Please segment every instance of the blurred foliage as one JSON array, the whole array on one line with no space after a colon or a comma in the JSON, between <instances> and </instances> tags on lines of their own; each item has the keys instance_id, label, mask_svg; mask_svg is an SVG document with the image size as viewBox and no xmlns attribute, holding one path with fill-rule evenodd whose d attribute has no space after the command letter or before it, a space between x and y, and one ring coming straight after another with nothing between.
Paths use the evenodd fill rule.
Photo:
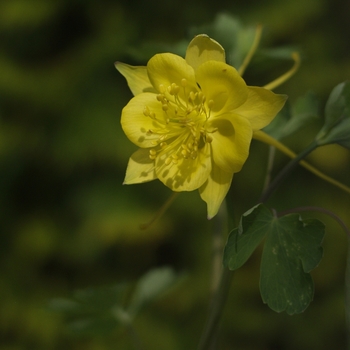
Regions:
<instances>
[{"instance_id":1,"label":"blurred foliage","mask_svg":"<svg viewBox=\"0 0 350 350\"><path fill-rule=\"evenodd\" d=\"M344 0L296 0L256 2L252 0L203 2L199 0L188 1L96 0L13 0L0 2L0 165L1 169L0 196L1 239L0 272L0 343L3 350L42 349L82 349L87 350L134 349L125 330L117 329L105 338L101 336L73 338L65 334L63 317L46 309L48 299L69 297L73 290L136 280L152 268L168 265L179 271L186 270L189 275L183 284L158 300L135 320L135 326L147 349L194 349L201 330L209 297L211 243L210 228L216 222L206 222L206 209L196 192L181 195L163 218L148 231L139 231L139 225L148 221L171 193L159 182L125 187L122 183L128 158L135 148L122 133L119 122L120 112L131 96L124 80L115 70L113 63L118 60L133 64L145 64L155 48L167 46L167 50L179 53L196 30L203 30L224 13L239 17L243 26L247 25L247 37L256 23L262 23L265 28L261 49L244 76L249 84L265 85L292 64L284 59L267 65L265 48L286 47L301 49L303 64L296 76L277 90L289 94L291 104L312 89L323 106L332 88L350 77L350 43L348 39L350 3ZM221 349L343 349L345 342L343 298L343 281L346 239L336 223L317 214L307 214L312 218L321 219L326 225L323 262L312 272L315 282L315 299L305 313L292 317L270 311L261 301L258 288L260 252L255 253L244 267L236 273L227 307L235 311L225 313L222 325ZM280 187L283 196L271 198L271 205L281 209L302 205L317 205L334 210L349 225L349 197L301 169L296 169L290 183ZM263 186L267 147L253 142L251 155L243 170L235 177L231 193L235 196L235 215L236 219L256 201ZM310 156L310 161L349 186L349 152L325 145ZM317 118L285 141L298 152L314 137L322 123ZM276 163L276 172L287 160L280 155Z\"/></svg>"},{"instance_id":2,"label":"blurred foliage","mask_svg":"<svg viewBox=\"0 0 350 350\"><path fill-rule=\"evenodd\" d=\"M172 269L167 267L154 269L141 277L137 283L131 296L129 296L129 303L125 307L126 292L129 287L127 283L122 283L111 286L106 286L75 291L71 299L58 298L50 300L50 309L62 313L66 316L67 329L69 329L72 335L84 335L89 336L99 334L105 334L114 331L120 325L124 326L134 333L135 331L132 324L134 319L140 311L168 289L173 286L177 279L177 277Z\"/></svg>"},{"instance_id":3,"label":"blurred foliage","mask_svg":"<svg viewBox=\"0 0 350 350\"><path fill-rule=\"evenodd\" d=\"M320 145L336 143L349 149L350 149L350 82L346 81L336 86L332 91L328 100L327 101L325 109L325 121L324 125L316 137Z\"/></svg>"},{"instance_id":4,"label":"blurred foliage","mask_svg":"<svg viewBox=\"0 0 350 350\"><path fill-rule=\"evenodd\" d=\"M282 139L293 134L306 126L310 123L317 121L320 117L318 109L318 103L317 99L313 93L309 93L304 96L299 97L292 105L288 100L286 103L286 105L276 117L264 130L264 131L278 140Z\"/></svg>"}]
</instances>

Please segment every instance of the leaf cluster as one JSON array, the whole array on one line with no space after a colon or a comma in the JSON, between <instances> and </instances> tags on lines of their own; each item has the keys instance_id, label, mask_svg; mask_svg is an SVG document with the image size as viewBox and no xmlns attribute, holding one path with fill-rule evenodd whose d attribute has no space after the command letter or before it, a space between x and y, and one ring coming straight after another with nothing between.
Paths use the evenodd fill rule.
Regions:
<instances>
[{"instance_id":1,"label":"leaf cluster","mask_svg":"<svg viewBox=\"0 0 350 350\"><path fill-rule=\"evenodd\" d=\"M77 336L87 336L99 335L111 332L120 326L131 327L135 318L141 311L145 307L154 301L175 284L179 277L175 273L171 268L163 267L164 268L153 269L141 277L136 283L130 296L131 283L120 283L115 285L91 288L75 291L71 298L60 298L52 299L49 304L49 309L59 312L65 316L67 329L70 334Z\"/></svg>"},{"instance_id":2,"label":"leaf cluster","mask_svg":"<svg viewBox=\"0 0 350 350\"><path fill-rule=\"evenodd\" d=\"M260 290L263 301L272 309L278 312L285 311L289 314L302 313L313 299L314 287L310 273L319 263L322 257L322 249L321 245L325 231L324 225L319 220L303 220L299 214L291 214L279 217L274 211L270 211L264 204L259 204L243 214L238 227L231 231L224 253L224 265L231 270L235 270L241 267L248 259L261 242L265 240L261 261L260 274ZM335 87L331 93L325 107L324 117L324 124L311 145L305 151L299 154L304 156L319 146L336 143L350 149L350 82L343 82ZM278 140L285 138L297 132L308 123L318 117L318 104L314 95L310 93L297 100L293 106L288 105L265 130L271 136ZM299 155L289 164L294 164L302 159ZM288 165L280 173L284 175L286 169L291 170L292 166ZM280 181L284 176L277 176ZM332 213L328 213L330 216L337 217ZM272 182L271 186L276 184Z\"/></svg>"}]
</instances>

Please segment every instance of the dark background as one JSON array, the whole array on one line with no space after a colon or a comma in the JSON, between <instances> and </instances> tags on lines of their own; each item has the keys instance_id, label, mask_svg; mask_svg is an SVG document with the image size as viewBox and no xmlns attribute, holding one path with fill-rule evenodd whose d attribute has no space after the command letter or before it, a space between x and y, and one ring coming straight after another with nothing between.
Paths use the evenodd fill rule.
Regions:
<instances>
[{"instance_id":1,"label":"dark background","mask_svg":"<svg viewBox=\"0 0 350 350\"><path fill-rule=\"evenodd\" d=\"M147 221L172 193L158 181L142 185L122 186L128 158L136 148L127 139L120 128L120 112L131 96L124 79L112 65L118 60L133 64L147 64L146 52L137 50L148 42L174 44L188 38L189 28L211 23L218 13L226 12L239 18L247 25L263 24L265 28L262 45L268 47L287 45L299 47L304 60L297 75L275 91L289 94L291 103L311 89L318 95L322 107L333 87L350 77L349 2L340 0L230 1L218 0L209 2L181 0L118 1L74 0L13 0L0 3L0 297L0 343L3 350L36 349L82 349L86 350L133 349L127 334L120 330L103 337L74 338L66 335L61 315L49 311L46 306L51 297L68 297L74 289L109 284L125 280L134 280L153 267L169 265L188 274L184 282L139 316L135 325L145 343L145 349L195 349L204 322L209 294L212 222L206 221L206 209L197 192L182 194L162 219L148 231L140 231L138 225ZM275 313L262 303L259 293L259 251L235 276L224 317L219 349L345 349L345 329L343 276L345 267L346 237L332 219L311 213L304 216L321 218L327 225L323 260L313 274L315 281L315 299L304 314L293 316ZM276 196L272 197L271 204L281 210L302 205L322 206L335 212L350 226L350 197L299 167ZM233 186L237 217L254 203L261 189L266 161L267 147L253 142L251 156L241 173L237 174ZM318 150L309 159L329 174L349 185L349 151L330 145ZM297 151L315 134L319 125L310 125L288 143ZM248 68L247 83L263 85L276 76L274 70L259 78ZM277 167L287 160L279 155Z\"/></svg>"}]
</instances>

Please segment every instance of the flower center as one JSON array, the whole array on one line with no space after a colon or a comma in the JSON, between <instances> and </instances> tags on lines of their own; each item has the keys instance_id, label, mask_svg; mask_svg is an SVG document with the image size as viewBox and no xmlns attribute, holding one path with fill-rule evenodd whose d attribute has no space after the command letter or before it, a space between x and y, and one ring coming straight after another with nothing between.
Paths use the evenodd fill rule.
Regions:
<instances>
[{"instance_id":1,"label":"flower center","mask_svg":"<svg viewBox=\"0 0 350 350\"><path fill-rule=\"evenodd\" d=\"M152 141L155 147L151 148L149 152L150 159L154 160L160 155L166 155L165 164L177 164L180 159L196 159L200 150L204 147L205 143L211 143L212 137L208 134L216 131L214 130L208 131L208 126L207 121L210 119L211 109L214 104L213 100L207 101L205 96L199 87L198 90L189 89L188 84L186 79L181 79L181 87L174 83L166 87L162 83L159 87L159 92L156 96L157 101L161 104L162 115L158 115L146 105L143 112L145 116L157 121L159 128L147 130L148 135L159 135L158 138Z\"/></svg>"}]
</instances>

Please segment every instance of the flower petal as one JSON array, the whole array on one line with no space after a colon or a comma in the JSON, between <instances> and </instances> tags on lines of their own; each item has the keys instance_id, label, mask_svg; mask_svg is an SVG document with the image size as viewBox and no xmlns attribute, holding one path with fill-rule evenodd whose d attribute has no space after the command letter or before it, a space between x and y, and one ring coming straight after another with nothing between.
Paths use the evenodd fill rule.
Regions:
<instances>
[{"instance_id":1,"label":"flower petal","mask_svg":"<svg viewBox=\"0 0 350 350\"><path fill-rule=\"evenodd\" d=\"M116 62L115 65L116 68L126 79L129 87L134 96L135 96L143 92L155 92L155 90L152 86L147 73L147 67L143 66L133 66L125 64L121 62Z\"/></svg>"},{"instance_id":2,"label":"flower petal","mask_svg":"<svg viewBox=\"0 0 350 350\"><path fill-rule=\"evenodd\" d=\"M143 93L132 98L126 106L122 109L121 123L123 130L130 141L142 148L154 147L154 143L151 142L160 138L156 133L150 133L150 130L164 129L163 123L164 119L164 111L162 110L160 102L156 100L156 94L150 93ZM155 118L144 115L144 111L145 107L155 114Z\"/></svg>"},{"instance_id":3,"label":"flower petal","mask_svg":"<svg viewBox=\"0 0 350 350\"><path fill-rule=\"evenodd\" d=\"M133 154L130 158L128 164L125 178L123 184L131 184L147 182L156 179L156 176L154 168L154 161L149 158L149 149L140 149L133 153Z\"/></svg>"},{"instance_id":4,"label":"flower petal","mask_svg":"<svg viewBox=\"0 0 350 350\"><path fill-rule=\"evenodd\" d=\"M212 171L207 181L204 185L199 188L199 192L202 199L207 203L207 207L208 219L210 219L216 215L231 185L233 174L226 172L213 164Z\"/></svg>"},{"instance_id":5,"label":"flower petal","mask_svg":"<svg viewBox=\"0 0 350 350\"><path fill-rule=\"evenodd\" d=\"M213 104L210 108L212 112L216 113L220 112L221 113L228 112L238 107L244 103L248 96L248 89L246 84L236 70L236 69L222 62L214 61L207 61L198 67L196 74L197 81L206 97L206 102L212 100Z\"/></svg>"},{"instance_id":6,"label":"flower petal","mask_svg":"<svg viewBox=\"0 0 350 350\"><path fill-rule=\"evenodd\" d=\"M240 171L249 154L249 149L252 137L252 129L250 123L247 119L235 114L228 114L219 118L215 118L209 126L215 130L210 135L212 138L211 147L212 145L212 156L215 164L224 171L232 174Z\"/></svg>"},{"instance_id":7,"label":"flower petal","mask_svg":"<svg viewBox=\"0 0 350 350\"><path fill-rule=\"evenodd\" d=\"M169 53L165 53L163 54L157 54L150 59L147 65L148 75L151 82L154 88L159 92L159 86L162 85L166 88L174 83L181 87L182 85L182 80L186 79L187 83L188 91L195 90L199 90L196 84L194 71L192 67L186 63L185 59L177 55ZM185 97L181 95L182 91L182 88L180 91L180 95L183 99Z\"/></svg>"},{"instance_id":8,"label":"flower petal","mask_svg":"<svg viewBox=\"0 0 350 350\"><path fill-rule=\"evenodd\" d=\"M196 159L190 159L180 158L177 164L172 163L167 166L165 162L169 155L165 153L156 158L156 174L160 181L161 181L172 190L177 192L184 191L192 191L198 189L208 178L211 171L212 164L210 154L210 149L207 143L199 152Z\"/></svg>"},{"instance_id":9,"label":"flower petal","mask_svg":"<svg viewBox=\"0 0 350 350\"><path fill-rule=\"evenodd\" d=\"M236 109L235 112L236 113L247 118L251 123L253 130L259 130L263 128L269 124L284 105L287 99L287 95L282 95L276 94L266 89L258 87L248 87L248 97L245 103Z\"/></svg>"},{"instance_id":10,"label":"flower petal","mask_svg":"<svg viewBox=\"0 0 350 350\"><path fill-rule=\"evenodd\" d=\"M225 63L225 51L223 47L217 42L205 34L200 34L195 37L190 43L187 48L185 58L187 63L191 66L196 70L201 64L207 61L212 60L223 62Z\"/></svg>"}]
</instances>

